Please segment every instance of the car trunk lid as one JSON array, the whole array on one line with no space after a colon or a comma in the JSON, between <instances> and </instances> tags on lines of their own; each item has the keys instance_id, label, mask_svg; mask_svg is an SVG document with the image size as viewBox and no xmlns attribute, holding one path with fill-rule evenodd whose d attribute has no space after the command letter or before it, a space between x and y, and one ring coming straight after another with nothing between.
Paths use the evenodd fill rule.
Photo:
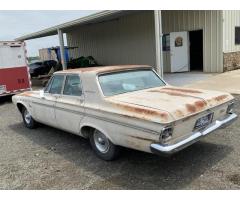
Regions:
<instances>
[{"instance_id":1,"label":"car trunk lid","mask_svg":"<svg viewBox=\"0 0 240 200\"><path fill-rule=\"evenodd\" d=\"M129 107L142 109L152 111L160 111L168 115L168 116L164 118L161 116L159 120L157 113L153 121L158 121L165 123L169 123L174 120L178 120L203 111L211 108L233 99L233 98L230 94L216 91L201 90L182 88L168 86L153 88L144 90L126 93L110 97L107 99L116 104L121 105L123 109L133 112L137 114L137 110L135 109L130 110ZM149 120L151 117L151 113L143 112L138 111L140 116L149 116Z\"/></svg>"}]
</instances>

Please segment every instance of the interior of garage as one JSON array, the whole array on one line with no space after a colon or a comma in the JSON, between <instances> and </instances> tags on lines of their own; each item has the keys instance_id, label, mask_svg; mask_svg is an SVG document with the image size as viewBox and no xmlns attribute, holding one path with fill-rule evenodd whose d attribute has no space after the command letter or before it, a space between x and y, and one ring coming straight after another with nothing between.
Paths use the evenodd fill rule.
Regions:
<instances>
[{"instance_id":1,"label":"interior of garage","mask_svg":"<svg viewBox=\"0 0 240 200\"><path fill-rule=\"evenodd\" d=\"M189 45L190 63L190 71L203 71L203 30L196 30L194 31L189 31Z\"/></svg>"}]
</instances>

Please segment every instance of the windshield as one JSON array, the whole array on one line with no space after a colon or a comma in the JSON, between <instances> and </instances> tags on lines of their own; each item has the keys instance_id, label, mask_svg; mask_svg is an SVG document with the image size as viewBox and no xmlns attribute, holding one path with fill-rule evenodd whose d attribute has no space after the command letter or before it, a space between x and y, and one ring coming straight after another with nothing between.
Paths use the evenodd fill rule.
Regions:
<instances>
[{"instance_id":1,"label":"windshield","mask_svg":"<svg viewBox=\"0 0 240 200\"><path fill-rule=\"evenodd\" d=\"M111 96L124 93L129 92L140 90L157 87L164 86L165 84L151 69L147 69L145 70L137 70L120 72L108 74L104 74L99 76L99 82L103 92L105 96Z\"/></svg>"}]
</instances>

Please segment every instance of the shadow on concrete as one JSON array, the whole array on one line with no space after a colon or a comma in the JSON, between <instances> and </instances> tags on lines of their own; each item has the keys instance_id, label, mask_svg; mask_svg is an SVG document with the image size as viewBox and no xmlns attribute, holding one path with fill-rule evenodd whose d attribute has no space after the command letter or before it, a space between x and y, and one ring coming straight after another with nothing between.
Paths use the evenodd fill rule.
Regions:
<instances>
[{"instance_id":1,"label":"shadow on concrete","mask_svg":"<svg viewBox=\"0 0 240 200\"><path fill-rule=\"evenodd\" d=\"M120 157L117 161L109 162L103 161L96 157L92 150L88 141L78 136L74 135L43 125L34 130L29 130L24 127L22 123L18 123L10 126L15 132L27 138L33 142L47 149L54 149L54 153L60 155L62 158L74 163L76 167L84 169L91 173L101 177L103 181L94 183L87 189L179 189L186 188L195 179L203 174L207 170L215 165L232 151L232 148L226 145L219 145L206 142L199 142L180 152L171 157L160 157L156 155L146 153L128 149L123 149Z\"/></svg>"}]
</instances>

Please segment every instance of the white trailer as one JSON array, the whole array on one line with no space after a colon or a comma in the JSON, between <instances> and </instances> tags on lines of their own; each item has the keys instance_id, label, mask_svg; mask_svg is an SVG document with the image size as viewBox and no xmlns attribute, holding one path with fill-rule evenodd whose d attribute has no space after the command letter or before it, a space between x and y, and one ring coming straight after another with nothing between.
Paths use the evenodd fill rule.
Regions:
<instances>
[{"instance_id":1,"label":"white trailer","mask_svg":"<svg viewBox=\"0 0 240 200\"><path fill-rule=\"evenodd\" d=\"M26 51L25 44L24 42L8 41L0 41L0 96L3 96L13 94L24 91L29 90L31 90L31 84L28 66L27 63Z\"/></svg>"}]
</instances>

